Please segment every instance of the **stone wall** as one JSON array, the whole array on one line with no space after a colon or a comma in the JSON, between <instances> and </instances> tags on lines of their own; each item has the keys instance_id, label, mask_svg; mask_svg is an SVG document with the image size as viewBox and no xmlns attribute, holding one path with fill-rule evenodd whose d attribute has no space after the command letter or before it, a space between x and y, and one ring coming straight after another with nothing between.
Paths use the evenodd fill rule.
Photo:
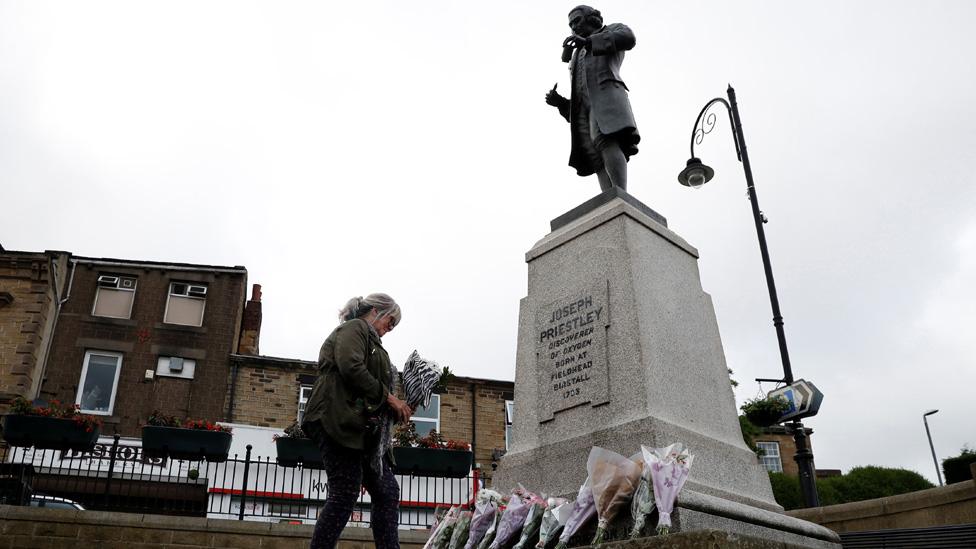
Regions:
<instances>
[{"instance_id":1,"label":"stone wall","mask_svg":"<svg viewBox=\"0 0 976 549\"><path fill-rule=\"evenodd\" d=\"M308 549L313 526L184 517L33 508L0 505L0 549L86 547L97 547L101 549L192 549L216 547L246 549ZM371 530L359 528L347 528L338 544L339 549L365 549L373 546ZM401 546L405 549L421 549L427 538L427 531L403 531L400 535Z\"/></svg>"},{"instance_id":2,"label":"stone wall","mask_svg":"<svg viewBox=\"0 0 976 549\"><path fill-rule=\"evenodd\" d=\"M233 409L228 411L228 421L258 426L284 429L296 421L298 413L299 389L302 384L312 385L316 374L316 364L308 361L280 359L268 357L235 355L232 359L232 368L236 368L236 375L232 369ZM227 402L230 409L231 394L227 393Z\"/></svg>"},{"instance_id":3,"label":"stone wall","mask_svg":"<svg viewBox=\"0 0 976 549\"><path fill-rule=\"evenodd\" d=\"M447 389L441 396L441 430L444 437L474 443L474 462L482 466L485 480L490 481L493 456L506 450L505 429L505 401L513 399L513 382L458 377L449 382Z\"/></svg>"},{"instance_id":4,"label":"stone wall","mask_svg":"<svg viewBox=\"0 0 976 549\"><path fill-rule=\"evenodd\" d=\"M8 403L16 397L34 398L39 386L56 316L58 297L65 287L68 254L64 252L50 252L38 253L5 251L0 253L0 413L6 410ZM52 264L55 272L51 272Z\"/></svg>"},{"instance_id":5,"label":"stone wall","mask_svg":"<svg viewBox=\"0 0 976 549\"><path fill-rule=\"evenodd\" d=\"M820 524L839 533L894 529L917 528L976 523L976 479L963 482L889 497L808 509L789 511L788 515ZM971 468L976 477L976 463Z\"/></svg>"}]
</instances>

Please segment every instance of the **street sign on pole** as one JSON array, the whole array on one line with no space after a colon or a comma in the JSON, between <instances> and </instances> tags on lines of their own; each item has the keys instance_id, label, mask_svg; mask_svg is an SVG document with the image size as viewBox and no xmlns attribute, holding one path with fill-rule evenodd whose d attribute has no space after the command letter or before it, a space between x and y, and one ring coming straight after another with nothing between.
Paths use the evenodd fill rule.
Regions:
<instances>
[{"instance_id":1,"label":"street sign on pole","mask_svg":"<svg viewBox=\"0 0 976 549\"><path fill-rule=\"evenodd\" d=\"M784 398L790 403L790 408L777 422L782 422L814 416L818 413L824 395L810 382L801 379L784 387L770 391L767 398L772 399L779 397Z\"/></svg>"}]
</instances>

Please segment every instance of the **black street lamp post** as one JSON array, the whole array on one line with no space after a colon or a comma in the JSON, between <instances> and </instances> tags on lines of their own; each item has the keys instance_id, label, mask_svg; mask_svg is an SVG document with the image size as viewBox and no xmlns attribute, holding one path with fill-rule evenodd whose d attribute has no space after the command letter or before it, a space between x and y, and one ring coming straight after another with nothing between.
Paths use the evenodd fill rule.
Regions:
<instances>
[{"instance_id":1,"label":"black street lamp post","mask_svg":"<svg viewBox=\"0 0 976 549\"><path fill-rule=\"evenodd\" d=\"M927 421L927 416L937 413L939 409L934 409L928 411L923 414L923 422L925 426L926 432L937 474L940 486L944 485L935 451Z\"/></svg>"},{"instance_id":2,"label":"black street lamp post","mask_svg":"<svg viewBox=\"0 0 976 549\"><path fill-rule=\"evenodd\" d=\"M785 336L783 318L781 314L776 290L763 226L768 220L760 210L745 142L734 89L729 85L727 92L729 101L719 97L712 99L701 110L696 120L691 139L691 157L687 162L686 168L678 175L678 181L683 185L695 188L702 186L714 177L714 170L701 162L695 155L694 146L702 142L704 135L710 133L715 124L715 114L707 111L717 103L721 103L728 112L734 133L734 142L738 158L742 162L746 178L748 195L750 200L762 258L773 317L773 323L776 330L784 375L783 382L791 385L794 381ZM798 465L802 493L805 507L819 507L819 499L817 493L812 451L808 448L806 432L800 420L793 420L790 425L796 446L797 452L794 458Z\"/></svg>"}]
</instances>

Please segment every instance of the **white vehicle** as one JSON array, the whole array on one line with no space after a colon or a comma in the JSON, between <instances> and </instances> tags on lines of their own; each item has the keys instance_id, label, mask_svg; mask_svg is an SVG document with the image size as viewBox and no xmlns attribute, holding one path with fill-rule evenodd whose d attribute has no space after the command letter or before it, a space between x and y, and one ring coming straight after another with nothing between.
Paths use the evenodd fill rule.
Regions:
<instances>
[{"instance_id":1,"label":"white vehicle","mask_svg":"<svg viewBox=\"0 0 976 549\"><path fill-rule=\"evenodd\" d=\"M31 497L30 506L35 507L41 507L59 509L86 510L81 504L69 499L59 497L36 494Z\"/></svg>"}]
</instances>

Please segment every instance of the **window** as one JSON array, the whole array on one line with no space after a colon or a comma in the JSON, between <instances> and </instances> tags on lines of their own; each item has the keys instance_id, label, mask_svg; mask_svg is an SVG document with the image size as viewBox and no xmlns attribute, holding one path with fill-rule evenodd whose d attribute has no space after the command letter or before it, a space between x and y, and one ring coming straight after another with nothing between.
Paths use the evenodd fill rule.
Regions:
<instances>
[{"instance_id":1,"label":"window","mask_svg":"<svg viewBox=\"0 0 976 549\"><path fill-rule=\"evenodd\" d=\"M419 407L411 418L416 428L416 430L419 436L425 436L432 430L436 430L440 433L440 395L432 395L428 407Z\"/></svg>"},{"instance_id":2,"label":"window","mask_svg":"<svg viewBox=\"0 0 976 549\"><path fill-rule=\"evenodd\" d=\"M81 412L100 415L112 415L122 360L122 355L118 353L99 351L86 351L76 402L80 407Z\"/></svg>"},{"instance_id":3,"label":"window","mask_svg":"<svg viewBox=\"0 0 976 549\"><path fill-rule=\"evenodd\" d=\"M783 472L782 462L781 460L779 444L778 442L756 442L757 447L761 452L760 460L769 472Z\"/></svg>"},{"instance_id":4,"label":"window","mask_svg":"<svg viewBox=\"0 0 976 549\"><path fill-rule=\"evenodd\" d=\"M307 403L311 394L312 390L312 385L301 385L299 393L298 412L298 416L297 420L300 424L303 418Z\"/></svg>"},{"instance_id":5,"label":"window","mask_svg":"<svg viewBox=\"0 0 976 549\"><path fill-rule=\"evenodd\" d=\"M164 323L192 326L202 326L204 310L206 301L207 285L173 282L170 285L166 309L164 316Z\"/></svg>"},{"instance_id":6,"label":"window","mask_svg":"<svg viewBox=\"0 0 976 549\"><path fill-rule=\"evenodd\" d=\"M156 373L157 376L173 377L188 379L193 379L195 371L195 360L178 357L172 357L160 356L158 359Z\"/></svg>"},{"instance_id":7,"label":"window","mask_svg":"<svg viewBox=\"0 0 976 549\"><path fill-rule=\"evenodd\" d=\"M505 401L505 448L507 452L510 449L514 408L514 401Z\"/></svg>"},{"instance_id":8,"label":"window","mask_svg":"<svg viewBox=\"0 0 976 549\"><path fill-rule=\"evenodd\" d=\"M93 316L130 319L137 283L136 277L113 275L99 275L97 281L97 288L92 311Z\"/></svg>"}]
</instances>

